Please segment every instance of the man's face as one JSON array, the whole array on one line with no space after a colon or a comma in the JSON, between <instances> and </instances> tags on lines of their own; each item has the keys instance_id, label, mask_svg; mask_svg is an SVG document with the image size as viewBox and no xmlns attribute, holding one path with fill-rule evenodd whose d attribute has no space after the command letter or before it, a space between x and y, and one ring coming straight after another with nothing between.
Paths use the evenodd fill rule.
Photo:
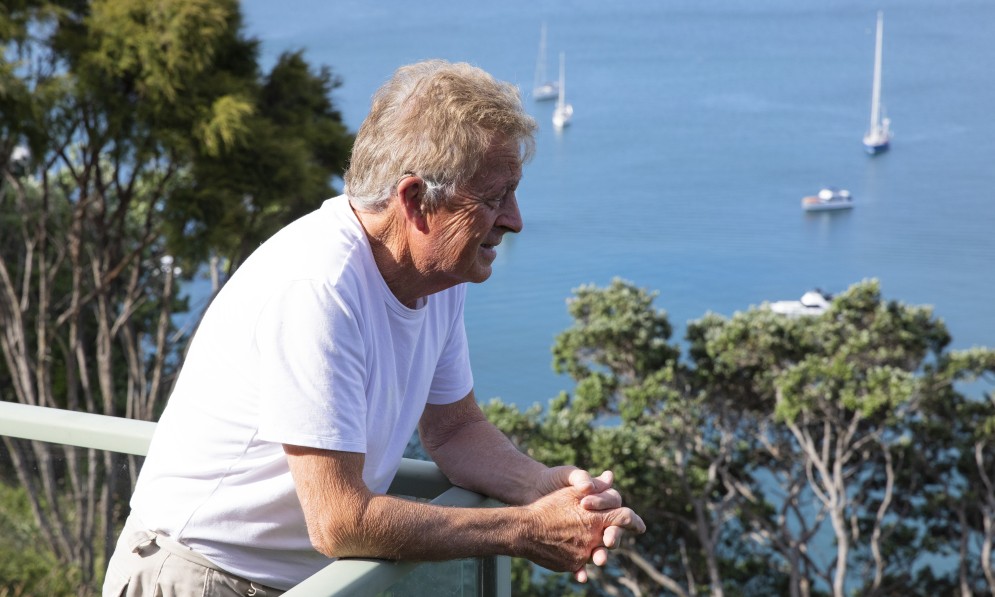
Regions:
<instances>
[{"instance_id":1,"label":"man's face","mask_svg":"<svg viewBox=\"0 0 995 597\"><path fill-rule=\"evenodd\" d=\"M448 204L429 216L429 245L432 272L446 278L449 285L465 282L482 282L490 276L492 263L496 257L496 247L506 232L519 232L523 225L517 202L516 189L523 173L518 143L500 142L491 146L477 175Z\"/></svg>"}]
</instances>

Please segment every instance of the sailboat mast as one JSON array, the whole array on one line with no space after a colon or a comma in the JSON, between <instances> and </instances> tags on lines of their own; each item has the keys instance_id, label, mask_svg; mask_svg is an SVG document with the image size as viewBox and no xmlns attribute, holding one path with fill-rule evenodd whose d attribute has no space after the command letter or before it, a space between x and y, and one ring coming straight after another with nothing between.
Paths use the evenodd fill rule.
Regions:
<instances>
[{"instance_id":1,"label":"sailboat mast","mask_svg":"<svg viewBox=\"0 0 995 597\"><path fill-rule=\"evenodd\" d=\"M538 87L546 82L545 63L546 65L546 39L547 31L545 22L543 22L541 26L541 33L539 51L536 67L535 76L535 80L533 89L537 89Z\"/></svg>"},{"instance_id":2,"label":"sailboat mast","mask_svg":"<svg viewBox=\"0 0 995 597\"><path fill-rule=\"evenodd\" d=\"M557 105L558 109L562 109L565 103L565 52L560 52L559 84Z\"/></svg>"},{"instance_id":3,"label":"sailboat mast","mask_svg":"<svg viewBox=\"0 0 995 597\"><path fill-rule=\"evenodd\" d=\"M878 10L877 21L874 70L872 92L872 101L870 123L870 130L873 131L879 128L881 81L882 55L883 23L883 13Z\"/></svg>"}]
</instances>

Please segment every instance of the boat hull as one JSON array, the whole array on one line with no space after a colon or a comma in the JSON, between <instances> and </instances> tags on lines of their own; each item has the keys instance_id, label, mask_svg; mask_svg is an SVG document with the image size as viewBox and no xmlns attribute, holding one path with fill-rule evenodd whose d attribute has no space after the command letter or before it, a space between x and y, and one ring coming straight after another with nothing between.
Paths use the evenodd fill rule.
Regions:
<instances>
[{"instance_id":1,"label":"boat hull","mask_svg":"<svg viewBox=\"0 0 995 597\"><path fill-rule=\"evenodd\" d=\"M532 96L535 101L545 101L556 100L558 97L558 85L555 83L548 83L535 88L532 93Z\"/></svg>"},{"instance_id":2,"label":"boat hull","mask_svg":"<svg viewBox=\"0 0 995 597\"><path fill-rule=\"evenodd\" d=\"M810 204L803 203L802 207L804 211L808 212L831 211L844 210L853 208L853 202L841 202L839 203L808 203Z\"/></svg>"},{"instance_id":3,"label":"boat hull","mask_svg":"<svg viewBox=\"0 0 995 597\"><path fill-rule=\"evenodd\" d=\"M890 145L890 141L878 142L866 142L865 140L864 146L867 153L871 155L882 153L888 150Z\"/></svg>"},{"instance_id":4,"label":"boat hull","mask_svg":"<svg viewBox=\"0 0 995 597\"><path fill-rule=\"evenodd\" d=\"M572 105L567 104L563 106L558 106L553 115L552 120L553 123L556 128L563 128L569 125L572 118L573 112Z\"/></svg>"},{"instance_id":5,"label":"boat hull","mask_svg":"<svg viewBox=\"0 0 995 597\"><path fill-rule=\"evenodd\" d=\"M801 202L802 208L806 211L830 211L848 209L853 206L853 202L851 194L847 190L834 187L825 187L819 191L817 195L804 197Z\"/></svg>"}]
</instances>

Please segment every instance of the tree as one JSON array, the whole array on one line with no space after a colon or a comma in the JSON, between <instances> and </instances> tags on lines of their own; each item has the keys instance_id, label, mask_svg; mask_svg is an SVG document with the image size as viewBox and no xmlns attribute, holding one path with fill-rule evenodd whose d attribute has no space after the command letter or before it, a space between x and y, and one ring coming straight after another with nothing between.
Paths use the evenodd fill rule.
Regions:
<instances>
[{"instance_id":1,"label":"tree","mask_svg":"<svg viewBox=\"0 0 995 597\"><path fill-rule=\"evenodd\" d=\"M568 373L578 382L573 397L565 392L553 400L544 418L538 406L524 413L494 400L486 409L489 417L532 456L547 463L572 462L596 472L609 468L617 473L619 489L648 523L647 534L620 547L615 567L593 573L606 594L618 594L621 586L638 595L666 592L682 596L697 595L703 588L713 595L746 594L727 582L726 577L742 580L740 590L776 593L784 580L777 570L761 579L752 574L764 561L763 553L737 547L744 530L736 523L737 494L725 488L723 472L730 476L750 466L735 435L709 418L707 396L695 390L695 372L679 361L680 347L669 342L672 330L665 313L651 307L655 296L618 279L605 289L585 286L567 303L575 324L557 337L553 350L555 370ZM740 474L740 483L752 483L747 475Z\"/></svg>"},{"instance_id":2,"label":"tree","mask_svg":"<svg viewBox=\"0 0 995 597\"><path fill-rule=\"evenodd\" d=\"M341 174L352 139L328 96L339 82L326 67L314 73L300 54L285 55L265 78L259 72L256 41L244 36L236 0L168 0L152 3L131 0L57 1L24 0L7 4L0 16L0 36L5 48L0 73L0 379L0 399L150 420L157 418L174 377L185 337L174 328L173 315L187 308L177 289L213 256L235 268L252 244L332 193L332 178ZM5 444L42 539L61 562L79 565L82 588L92 582L113 544L114 529L138 463L109 453L6 440Z\"/></svg>"},{"instance_id":3,"label":"tree","mask_svg":"<svg viewBox=\"0 0 995 597\"><path fill-rule=\"evenodd\" d=\"M948 593L968 596L984 592L995 594L992 547L995 516L995 450L993 446L995 427L995 394L977 395L963 389L965 385L986 378L990 383L995 377L995 355L991 350L977 348L945 356L930 373L922 416L912 423L913 433L921 439L911 457L915 459L915 467L906 484L921 487L921 499L913 505L916 518L927 531L923 548L941 557L952 557L959 563Z\"/></svg>"},{"instance_id":4,"label":"tree","mask_svg":"<svg viewBox=\"0 0 995 597\"><path fill-rule=\"evenodd\" d=\"M568 304L575 324L556 338L553 367L574 377L574 394L560 393L544 414L538 406L524 412L495 400L486 412L519 446L546 463L573 462L596 473L610 467L618 473L621 491L648 523L648 533L619 547L615 565L595 576L603 594L746 595L760 594L821 595L925 595L932 588L961 586L964 596L983 586L991 587L994 478L991 436L995 411L990 393L980 399L966 395L959 386L995 373L995 350L949 351L950 334L930 309L882 299L877 281L859 283L837 297L823 316L786 317L759 306L726 318L711 313L688 325L685 348L670 343L666 314L651 307L655 296L617 279L607 288L581 287ZM930 569L930 553L960 555L960 571Z\"/></svg>"},{"instance_id":5,"label":"tree","mask_svg":"<svg viewBox=\"0 0 995 597\"><path fill-rule=\"evenodd\" d=\"M341 83L326 66L313 73L300 52L281 55L272 70L252 92L257 99L253 111L244 119L245 141L238 143L236 151L218 152L209 145L201 145L192 166L191 183L171 195L164 214L168 239L177 252L194 264L213 257L225 262L228 276L261 243L285 224L314 209L316 200L333 196L330 175L341 175L345 170L352 140L329 96Z\"/></svg>"},{"instance_id":6,"label":"tree","mask_svg":"<svg viewBox=\"0 0 995 597\"><path fill-rule=\"evenodd\" d=\"M746 383L757 400L742 402L754 408L748 414L767 432L757 437L765 443L766 468L779 482L767 485L794 497L783 504L814 498L810 510L799 509L790 528L803 528L812 541L816 527L804 523L827 517L835 544L835 556L821 563L808 558L807 567L832 588L833 594L842 597L853 580L850 568L859 559L867 573L867 595L881 588L891 569L904 569L912 553L891 551L885 559L883 542L889 533L907 537L912 531L894 517L896 474L912 463L898 457L909 436L905 423L918 412L921 393L916 374L950 342L944 326L928 309L882 301L876 281L855 286L837 298L828 312L817 318L786 319L766 310L738 314L728 321L711 317L690 327L698 369L706 375L712 394L728 391L732 384L743 385L742 372L750 369L752 380Z\"/></svg>"}]
</instances>

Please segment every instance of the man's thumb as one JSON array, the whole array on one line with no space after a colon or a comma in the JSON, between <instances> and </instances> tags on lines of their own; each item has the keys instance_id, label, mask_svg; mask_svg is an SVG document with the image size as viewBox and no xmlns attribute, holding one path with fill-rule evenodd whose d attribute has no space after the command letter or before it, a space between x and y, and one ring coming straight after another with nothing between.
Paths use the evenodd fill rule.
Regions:
<instances>
[{"instance_id":1,"label":"man's thumb","mask_svg":"<svg viewBox=\"0 0 995 597\"><path fill-rule=\"evenodd\" d=\"M588 472L581 469L574 468L569 474L567 478L569 485L586 495L594 492L596 488L595 483Z\"/></svg>"}]
</instances>

